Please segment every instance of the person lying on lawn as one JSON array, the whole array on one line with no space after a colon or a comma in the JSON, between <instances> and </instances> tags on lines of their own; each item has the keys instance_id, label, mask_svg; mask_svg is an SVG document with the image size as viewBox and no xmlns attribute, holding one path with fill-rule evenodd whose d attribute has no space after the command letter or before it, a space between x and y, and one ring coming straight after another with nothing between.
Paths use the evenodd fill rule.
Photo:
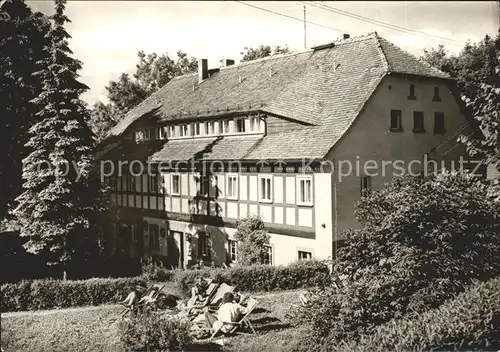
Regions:
<instances>
[{"instance_id":1,"label":"person lying on lawn","mask_svg":"<svg viewBox=\"0 0 500 352\"><path fill-rule=\"evenodd\" d=\"M129 308L134 309L137 305L139 303L140 295L144 292L145 288L139 285L134 286L131 291L128 295L124 300L119 302L121 304Z\"/></svg>"},{"instance_id":2,"label":"person lying on lawn","mask_svg":"<svg viewBox=\"0 0 500 352\"><path fill-rule=\"evenodd\" d=\"M227 323L236 323L240 317L248 312L247 308L236 302L233 293L228 292L223 295L222 302L218 310L215 315L209 312L208 309L205 309L205 321L206 325L214 331L219 330L224 333L228 333L235 325Z\"/></svg>"}]
</instances>

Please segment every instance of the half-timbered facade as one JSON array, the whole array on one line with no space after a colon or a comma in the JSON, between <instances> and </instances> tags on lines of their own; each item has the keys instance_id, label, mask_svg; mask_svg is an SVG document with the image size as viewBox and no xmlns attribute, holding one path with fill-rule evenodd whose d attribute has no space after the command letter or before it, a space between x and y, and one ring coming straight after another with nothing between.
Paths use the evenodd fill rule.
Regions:
<instances>
[{"instance_id":1,"label":"half-timbered facade","mask_svg":"<svg viewBox=\"0 0 500 352\"><path fill-rule=\"evenodd\" d=\"M271 236L267 263L284 264L297 260L332 257L343 229L357 226L352 205L366 192L393 177L386 174L370 176L362 169L347 174L338 167L340 161L402 161L407 163L427 157L437 161L453 161L466 154L462 147L455 144L454 134L474 132L455 97L453 81L445 74L420 62L374 33L356 38L348 38L301 53L275 56L237 65L227 62L225 67L209 70L206 60L200 60L198 73L175 78L133 110L112 129L100 154L103 179L111 188L115 212L113 234L131 256L154 255L172 267L182 267L198 261L220 265L238 260L238 245L234 238L237 220L252 214L260 214Z\"/></svg>"}]
</instances>

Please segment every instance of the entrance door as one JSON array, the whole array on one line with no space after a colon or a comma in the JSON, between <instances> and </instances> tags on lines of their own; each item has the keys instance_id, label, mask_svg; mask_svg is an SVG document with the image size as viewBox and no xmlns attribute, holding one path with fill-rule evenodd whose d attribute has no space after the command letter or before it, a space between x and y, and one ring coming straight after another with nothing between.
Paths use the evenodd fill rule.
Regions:
<instances>
[{"instance_id":1,"label":"entrance door","mask_svg":"<svg viewBox=\"0 0 500 352\"><path fill-rule=\"evenodd\" d=\"M176 268L183 269L184 267L184 235L182 232L170 231L171 235L173 239L173 243L168 250L170 259L171 257L171 262Z\"/></svg>"}]
</instances>

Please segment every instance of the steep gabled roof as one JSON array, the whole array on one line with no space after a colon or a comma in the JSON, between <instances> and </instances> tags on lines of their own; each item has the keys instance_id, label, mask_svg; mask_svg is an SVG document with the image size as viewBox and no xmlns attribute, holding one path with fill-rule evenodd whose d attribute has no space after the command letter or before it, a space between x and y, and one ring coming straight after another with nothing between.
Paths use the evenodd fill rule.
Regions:
<instances>
[{"instance_id":1,"label":"steep gabled roof","mask_svg":"<svg viewBox=\"0 0 500 352\"><path fill-rule=\"evenodd\" d=\"M338 41L334 45L317 51L311 50L300 53L273 56L221 69L199 84L197 74L190 74L175 78L126 115L124 119L111 130L110 136L118 136L125 132L133 123L149 114L160 120L177 120L220 116L233 112L261 111L305 123L304 128L277 134L272 134L245 144L248 148L238 154L238 159L278 159L323 158L349 128L384 76L389 73L409 74L442 79L449 79L448 75L421 62L416 58L383 39L373 32L369 35ZM234 138L224 137L214 141L211 152L204 154L207 159L224 159L225 149L219 146L234 142ZM182 141L167 141L162 151L153 156L153 161L171 157L175 150L183 150Z\"/></svg>"}]
</instances>

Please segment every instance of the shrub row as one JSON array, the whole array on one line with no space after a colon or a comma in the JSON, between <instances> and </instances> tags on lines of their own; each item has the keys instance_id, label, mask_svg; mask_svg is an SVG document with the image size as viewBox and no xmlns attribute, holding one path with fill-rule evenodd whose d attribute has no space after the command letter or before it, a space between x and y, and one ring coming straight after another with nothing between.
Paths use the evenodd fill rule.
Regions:
<instances>
[{"instance_id":1,"label":"shrub row","mask_svg":"<svg viewBox=\"0 0 500 352\"><path fill-rule=\"evenodd\" d=\"M410 350L428 350L432 349L449 350L456 350L457 348L499 350L500 346L500 277L485 282L477 283L436 309L430 310L412 318L394 319L376 328L372 334L363 336L357 341L352 341L336 346L333 350L342 351L391 350L397 351Z\"/></svg>"},{"instance_id":2,"label":"shrub row","mask_svg":"<svg viewBox=\"0 0 500 352\"><path fill-rule=\"evenodd\" d=\"M271 266L265 265L243 266L237 266L226 269L210 268L193 270L179 271L175 272L173 277L179 289L184 292L189 292L194 283L197 278L211 278L218 282L223 282L235 286L241 291L266 291L296 289L317 286L322 287L330 283L330 273L328 268L324 262L316 261L301 261L285 266Z\"/></svg>"},{"instance_id":3,"label":"shrub row","mask_svg":"<svg viewBox=\"0 0 500 352\"><path fill-rule=\"evenodd\" d=\"M14 284L2 284L0 290L1 312L49 309L57 307L61 308L114 303L124 298L132 286L138 284L145 284L144 278L128 278L112 279L94 278L94 279L70 281L56 280L45 279L45 280L22 281Z\"/></svg>"}]
</instances>

